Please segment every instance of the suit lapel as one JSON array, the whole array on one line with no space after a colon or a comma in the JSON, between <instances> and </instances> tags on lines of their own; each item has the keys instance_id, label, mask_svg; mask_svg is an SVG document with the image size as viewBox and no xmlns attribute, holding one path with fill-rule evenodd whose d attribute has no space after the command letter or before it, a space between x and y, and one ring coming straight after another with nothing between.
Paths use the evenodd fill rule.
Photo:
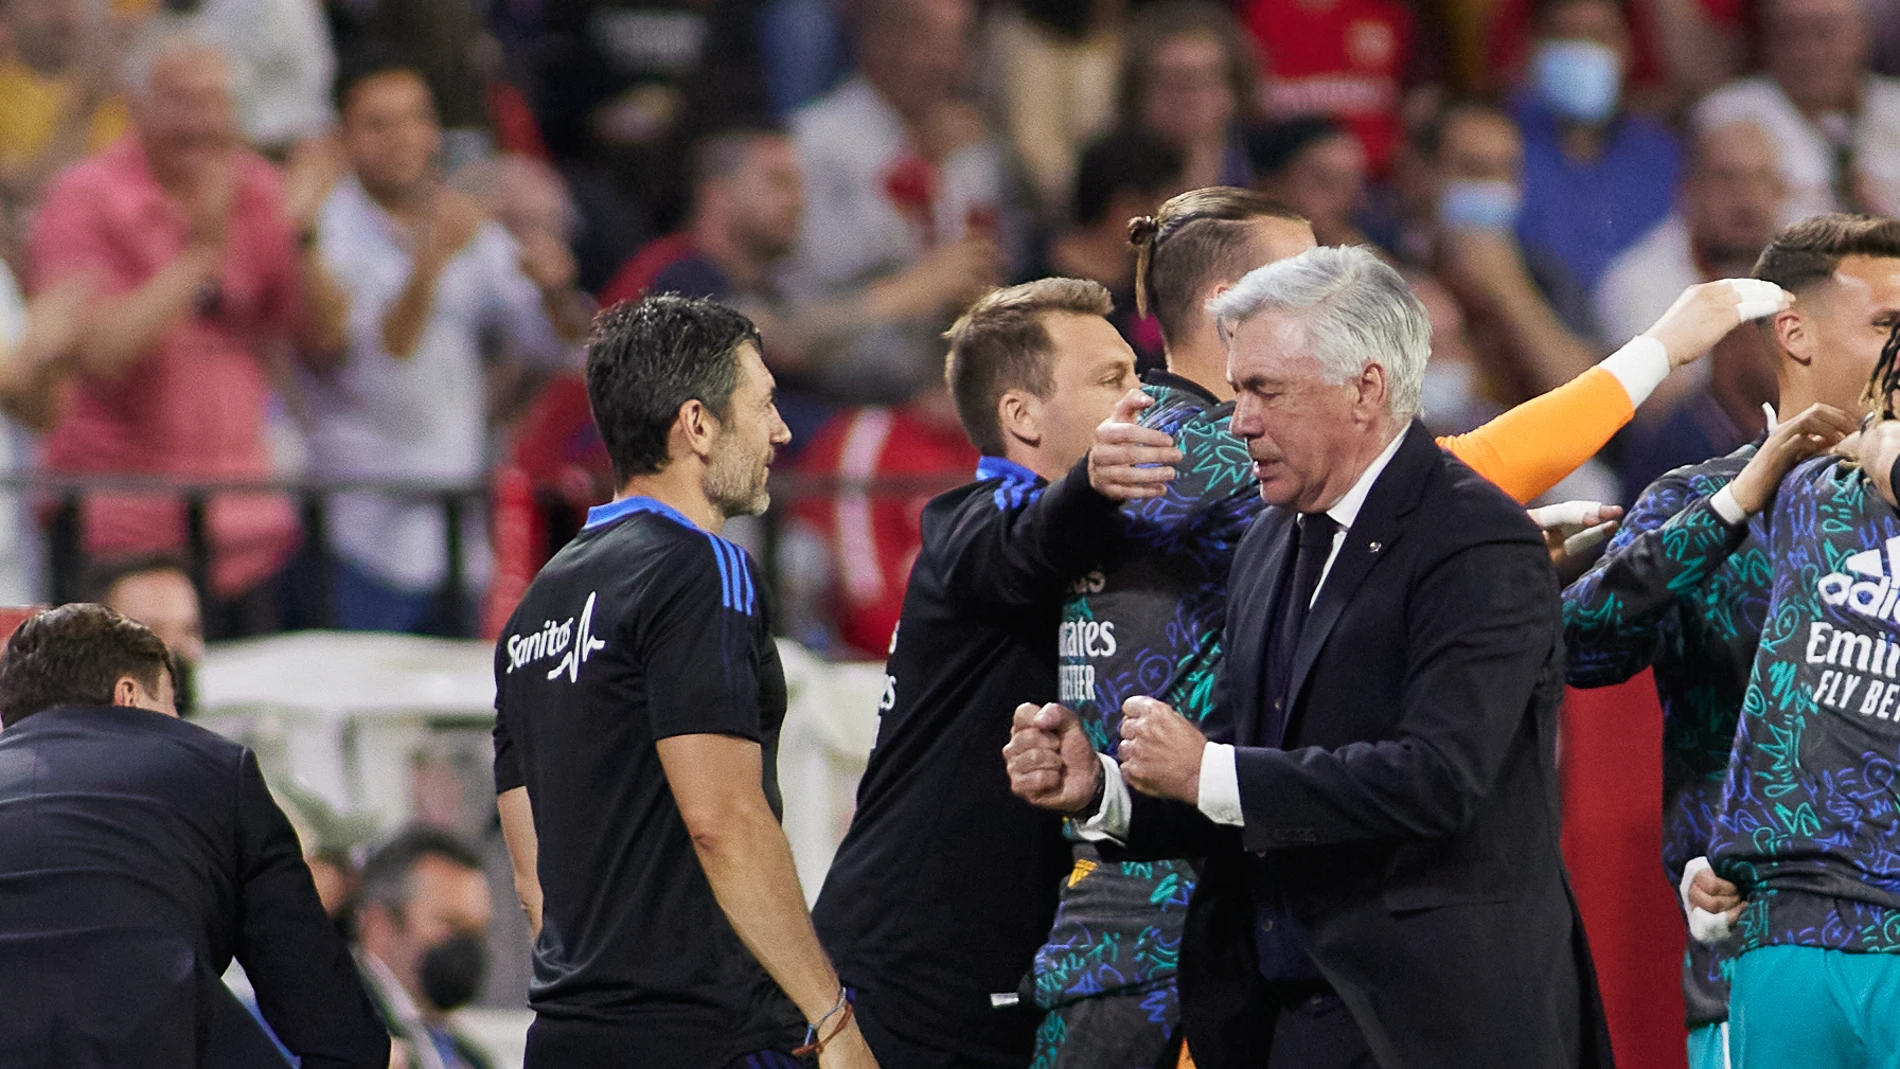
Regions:
<instances>
[{"instance_id":1,"label":"suit lapel","mask_svg":"<svg viewBox=\"0 0 1900 1069\"><path fill-rule=\"evenodd\" d=\"M1328 636L1357 589L1403 533L1398 519L1415 505L1439 448L1423 424L1415 420L1405 433L1405 441L1375 481L1356 520L1348 532L1322 583L1315 603L1305 623L1291 669L1288 690L1289 708L1297 708L1305 683Z\"/></svg>"},{"instance_id":2,"label":"suit lapel","mask_svg":"<svg viewBox=\"0 0 1900 1069\"><path fill-rule=\"evenodd\" d=\"M1236 639L1227 648L1230 705L1236 710L1234 743L1251 746L1259 728L1260 696L1266 694L1270 635L1287 583L1289 543L1294 527L1291 514L1279 508L1268 508L1256 522L1263 528L1253 535L1263 541L1260 567L1249 576L1249 583L1264 611L1235 614L1230 606L1240 603L1230 600L1229 623Z\"/></svg>"}]
</instances>

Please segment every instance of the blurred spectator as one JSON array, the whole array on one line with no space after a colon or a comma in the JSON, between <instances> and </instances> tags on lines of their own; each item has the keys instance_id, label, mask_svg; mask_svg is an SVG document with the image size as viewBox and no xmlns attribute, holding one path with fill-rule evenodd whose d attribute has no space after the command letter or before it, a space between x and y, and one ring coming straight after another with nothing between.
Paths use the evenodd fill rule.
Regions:
<instances>
[{"instance_id":1,"label":"blurred spectator","mask_svg":"<svg viewBox=\"0 0 1900 1069\"><path fill-rule=\"evenodd\" d=\"M490 1069L488 1055L453 1029L448 1013L470 1002L479 991L487 968L486 940L494 906L480 855L453 835L418 826L402 832L372 852L362 867L356 917L359 963L367 987L394 1039L405 1046L412 1069Z\"/></svg>"},{"instance_id":2,"label":"blurred spectator","mask_svg":"<svg viewBox=\"0 0 1900 1069\"><path fill-rule=\"evenodd\" d=\"M1132 45L1125 50L1118 105L1122 127L1144 129L1172 141L1184 157L1183 185L1190 189L1211 186L1247 186L1252 175L1239 134L1242 125L1253 109L1257 70L1248 40L1226 9L1208 0L1165 0L1142 9L1130 20L1124 38Z\"/></svg>"},{"instance_id":3,"label":"blurred spectator","mask_svg":"<svg viewBox=\"0 0 1900 1069\"><path fill-rule=\"evenodd\" d=\"M354 171L323 206L318 229L323 259L351 297L350 345L342 367L308 376L312 473L343 478L382 477L474 484L486 470L486 412L481 342L484 330L503 331L520 353L547 365L568 363L591 318L591 305L574 288L574 261L557 233L529 232L525 245L482 215L470 199L443 186L433 162L441 139L427 83L418 71L390 58L365 55L339 81L343 142ZM439 500L400 501L379 495L346 494L331 501L331 545L337 554L333 588L338 623L345 628L400 631L453 629L465 606L445 604L446 522ZM487 571L483 518L470 509L462 536L471 560L470 576L478 586Z\"/></svg>"},{"instance_id":4,"label":"blurred spectator","mask_svg":"<svg viewBox=\"0 0 1900 1069\"><path fill-rule=\"evenodd\" d=\"M911 566L921 545L921 516L924 505L938 493L967 481L980 456L961 428L948 388L942 386L899 408L871 407L842 412L823 427L801 456L797 469L803 474L842 482L793 503L785 553L790 633L808 646L845 658L881 660L887 653L899 618ZM893 485L877 488L847 484L865 480L889 480Z\"/></svg>"},{"instance_id":5,"label":"blurred spectator","mask_svg":"<svg viewBox=\"0 0 1900 1069\"><path fill-rule=\"evenodd\" d=\"M324 134L335 124L329 94L336 70L335 53L319 0L139 0L139 6L163 12L156 27L160 33L184 32L222 46L230 66L238 117L245 139L258 150L280 157L299 141Z\"/></svg>"},{"instance_id":6,"label":"blurred spectator","mask_svg":"<svg viewBox=\"0 0 1900 1069\"><path fill-rule=\"evenodd\" d=\"M585 279L594 286L603 281L633 249L641 235L628 227L663 231L678 226L688 191L687 148L700 132L758 118L767 111L749 0L547 0L542 18L545 34L535 49L530 95L550 150L568 176L587 223L586 243L598 247L582 250ZM615 213L629 207L634 218L616 218Z\"/></svg>"},{"instance_id":7,"label":"blurred spectator","mask_svg":"<svg viewBox=\"0 0 1900 1069\"><path fill-rule=\"evenodd\" d=\"M1781 172L1789 191L1781 221L1790 222L1832 210L1900 213L1900 80L1869 73L1869 24L1860 0L1765 0L1761 45L1764 73L1732 84L1710 95L1697 110L1696 121L1702 128L1738 120L1759 121L1779 148Z\"/></svg>"},{"instance_id":8,"label":"blurred spectator","mask_svg":"<svg viewBox=\"0 0 1900 1069\"><path fill-rule=\"evenodd\" d=\"M1623 85L1629 62L1628 27L1616 0L1557 0L1541 12L1528 73L1528 84L1515 109L1524 144L1523 210L1516 230L1524 245L1561 263L1584 289L1593 288L1610 261L1668 215L1677 182L1678 148L1673 135L1658 123L1622 109Z\"/></svg>"},{"instance_id":9,"label":"blurred spectator","mask_svg":"<svg viewBox=\"0 0 1900 1069\"><path fill-rule=\"evenodd\" d=\"M1239 16L1259 43L1270 77L1263 82L1262 109L1269 117L1282 120L1318 116L1337 120L1358 138L1373 173L1386 173L1399 133L1398 118L1401 84L1413 60L1415 31L1412 10L1399 0L1240 0Z\"/></svg>"},{"instance_id":10,"label":"blurred spectator","mask_svg":"<svg viewBox=\"0 0 1900 1069\"><path fill-rule=\"evenodd\" d=\"M89 275L76 275L42 291L30 304L24 301L12 272L0 261L0 415L0 473L16 473L35 467L37 447L27 432L43 432L56 420L59 381L68 370L89 315L96 288ZM19 493L0 489L0 604L23 605L42 601L37 531L30 523Z\"/></svg>"},{"instance_id":11,"label":"blurred spectator","mask_svg":"<svg viewBox=\"0 0 1900 1069\"><path fill-rule=\"evenodd\" d=\"M448 180L449 187L469 197L484 214L498 223L523 246L533 246L549 239L571 248L578 226L578 214L558 171L540 159L519 155L505 155L473 163L456 170ZM487 422L491 429L506 428L531 406L550 380L561 373L503 346L493 345L497 339L486 339L491 343L486 362Z\"/></svg>"},{"instance_id":12,"label":"blurred spectator","mask_svg":"<svg viewBox=\"0 0 1900 1069\"><path fill-rule=\"evenodd\" d=\"M1423 205L1432 215L1407 222L1394 244L1401 250L1428 251L1430 265L1463 305L1476 353L1500 398L1510 403L1555 388L1594 364L1597 355L1586 340L1593 335L1588 293L1569 279L1561 267L1518 243L1515 226L1522 201L1522 144L1510 116L1485 105L1457 104L1447 108L1423 131L1421 149L1435 181L1436 195Z\"/></svg>"},{"instance_id":13,"label":"blurred spectator","mask_svg":"<svg viewBox=\"0 0 1900 1069\"><path fill-rule=\"evenodd\" d=\"M496 41L486 35L476 0L355 0L351 4L351 43L345 51L378 46L401 53L424 75L439 110L439 120L444 129L443 166L450 173L470 162L483 159L497 151L497 139L490 120L490 79L500 71L501 59Z\"/></svg>"},{"instance_id":14,"label":"blurred spectator","mask_svg":"<svg viewBox=\"0 0 1900 1069\"><path fill-rule=\"evenodd\" d=\"M1323 245L1364 244L1367 240L1355 218L1365 205L1367 155L1359 139L1326 117L1309 117L1257 127L1249 133L1248 146L1256 188L1295 209L1311 222L1317 241Z\"/></svg>"},{"instance_id":15,"label":"blurred spectator","mask_svg":"<svg viewBox=\"0 0 1900 1069\"><path fill-rule=\"evenodd\" d=\"M796 245L804 213L804 184L794 143L785 134L753 127L712 135L695 147L695 205L688 230L654 241L632 258L602 291L602 304L610 305L648 293L670 292L725 301L744 311L763 330L766 363L781 377L780 407L799 447L828 415L829 408L812 397L853 396L878 387L848 381L866 370L853 360L864 340L881 341L916 324L927 330L974 298L994 276L994 248L982 241L963 241L931 248L912 264L860 287L841 286L819 296L789 295L780 284L781 272Z\"/></svg>"},{"instance_id":16,"label":"blurred spectator","mask_svg":"<svg viewBox=\"0 0 1900 1069\"><path fill-rule=\"evenodd\" d=\"M1116 79L1122 60L1123 39L1121 29L1126 0L1021 0L997 9L989 19L987 48L992 68L989 74L1004 128L1048 218L1057 218L1070 207L1068 201L1083 145L1110 124L1114 116Z\"/></svg>"},{"instance_id":17,"label":"blurred spectator","mask_svg":"<svg viewBox=\"0 0 1900 1069\"><path fill-rule=\"evenodd\" d=\"M1692 285L1714 279L1749 275L1759 254L1778 229L1784 187L1779 174L1776 147L1758 122L1737 120L1706 129L1693 136L1675 213L1611 263L1595 293L1598 322L1607 347L1618 347L1645 330L1666 312L1678 294ZM1710 362L1700 361L1663 381L1644 408L1649 415L1668 411L1677 399L1707 382Z\"/></svg>"},{"instance_id":18,"label":"blurred spectator","mask_svg":"<svg viewBox=\"0 0 1900 1069\"><path fill-rule=\"evenodd\" d=\"M163 642L172 655L175 705L180 715L189 718L195 709L196 672L206 650L200 597L184 564L178 558L160 554L126 559L98 568L83 586L85 600L104 605L147 627Z\"/></svg>"},{"instance_id":19,"label":"blurred spectator","mask_svg":"<svg viewBox=\"0 0 1900 1069\"><path fill-rule=\"evenodd\" d=\"M849 46L844 33L837 0L762 0L757 16L756 31L759 39L766 91L773 115L780 120L835 87L849 66Z\"/></svg>"},{"instance_id":20,"label":"blurred spectator","mask_svg":"<svg viewBox=\"0 0 1900 1069\"><path fill-rule=\"evenodd\" d=\"M77 353L79 377L73 406L46 442L46 462L56 470L247 479L272 474L263 431L268 392L264 368L271 346L292 338L311 351L340 350L345 336L342 300L299 235L309 233L314 202L292 208L275 168L239 144L231 104L229 71L220 48L188 36L165 33L140 51L132 79L134 135L67 172L52 185L39 216L32 247L36 289L76 275L96 275L107 297L93 305ZM269 581L288 556L296 539L289 504L277 496L222 494L211 498L207 512L212 588L220 603L210 615L213 634L267 627L275 621L275 598ZM181 552L185 541L184 511L176 498L101 494L87 499L84 542L89 553Z\"/></svg>"},{"instance_id":21,"label":"blurred spectator","mask_svg":"<svg viewBox=\"0 0 1900 1069\"><path fill-rule=\"evenodd\" d=\"M1142 131L1118 131L1096 138L1083 152L1074 187L1070 226L1050 242L1046 274L1093 280L1108 288L1115 302L1111 320L1136 351L1139 370L1164 367L1165 347L1155 318L1138 314L1135 292L1135 256L1129 238L1129 222L1136 217L1153 215L1163 201L1180 191L1182 161L1180 153L1168 142Z\"/></svg>"},{"instance_id":22,"label":"blurred spectator","mask_svg":"<svg viewBox=\"0 0 1900 1069\"><path fill-rule=\"evenodd\" d=\"M0 10L11 51L0 63L0 187L12 212L34 205L45 182L62 169L91 152L100 151L123 134L129 122L120 88L121 28L89 0L5 0Z\"/></svg>"},{"instance_id":23,"label":"blurred spectator","mask_svg":"<svg viewBox=\"0 0 1900 1069\"><path fill-rule=\"evenodd\" d=\"M1421 386L1421 416L1433 433L1440 436L1468 433L1501 413L1502 409L1488 393L1485 373L1466 334L1464 312L1451 292L1427 274L1413 271L1407 275L1413 291L1426 310L1431 326L1431 357L1424 370Z\"/></svg>"},{"instance_id":24,"label":"blurred spectator","mask_svg":"<svg viewBox=\"0 0 1900 1069\"><path fill-rule=\"evenodd\" d=\"M1001 275L1000 248L1014 248L1003 158L974 107L961 97L973 12L969 0L884 0L858 8L855 39L861 74L793 117L793 136L804 175L805 209L789 284L795 298L836 297L940 257L948 275L994 282ZM941 379L943 347L939 336L947 314L911 317L862 334L829 355L811 378L829 400L845 403L901 403Z\"/></svg>"}]
</instances>

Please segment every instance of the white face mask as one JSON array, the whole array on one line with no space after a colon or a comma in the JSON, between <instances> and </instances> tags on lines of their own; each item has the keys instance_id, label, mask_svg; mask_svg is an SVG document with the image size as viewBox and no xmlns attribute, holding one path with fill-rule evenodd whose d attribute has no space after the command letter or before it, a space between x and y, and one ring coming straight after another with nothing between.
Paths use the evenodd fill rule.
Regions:
<instances>
[{"instance_id":1,"label":"white face mask","mask_svg":"<svg viewBox=\"0 0 1900 1069\"><path fill-rule=\"evenodd\" d=\"M1474 368L1463 362L1454 360L1428 361L1423 373L1420 394L1423 419L1436 430L1455 429L1459 431L1467 429L1459 425L1481 405L1482 399L1478 396L1479 380Z\"/></svg>"},{"instance_id":2,"label":"white face mask","mask_svg":"<svg viewBox=\"0 0 1900 1069\"><path fill-rule=\"evenodd\" d=\"M1620 58L1612 49L1593 40L1549 40L1537 47L1531 61L1531 84L1539 97L1563 118L1582 123L1601 123L1614 115L1619 98L1623 73Z\"/></svg>"}]
</instances>

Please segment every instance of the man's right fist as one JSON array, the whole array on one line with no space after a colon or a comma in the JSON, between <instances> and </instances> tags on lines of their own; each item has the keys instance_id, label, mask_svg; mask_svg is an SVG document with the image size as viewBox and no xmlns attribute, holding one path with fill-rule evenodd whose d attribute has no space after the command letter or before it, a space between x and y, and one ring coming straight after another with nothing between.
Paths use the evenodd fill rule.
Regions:
<instances>
[{"instance_id":1,"label":"man's right fist","mask_svg":"<svg viewBox=\"0 0 1900 1069\"><path fill-rule=\"evenodd\" d=\"M1103 775L1100 759L1073 711L1059 704L1037 705L1025 702L1015 710L1010 738L1003 751L1013 793L1034 805L1070 815L1082 815L1094 800Z\"/></svg>"}]
</instances>

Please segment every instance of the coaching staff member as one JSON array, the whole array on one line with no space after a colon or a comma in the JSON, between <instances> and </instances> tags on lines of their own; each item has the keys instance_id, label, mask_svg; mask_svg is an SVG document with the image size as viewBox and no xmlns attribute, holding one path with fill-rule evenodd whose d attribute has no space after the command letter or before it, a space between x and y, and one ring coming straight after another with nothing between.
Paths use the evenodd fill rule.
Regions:
<instances>
[{"instance_id":1,"label":"coaching staff member","mask_svg":"<svg viewBox=\"0 0 1900 1069\"><path fill-rule=\"evenodd\" d=\"M1362 248L1320 248L1253 272L1213 304L1229 343L1229 375L1238 392L1232 432L1246 440L1268 508L1244 536L1231 572L1224 692L1208 739L1164 703L1137 697L1124 706L1120 763L1094 755L1068 709L1022 706L1006 753L1014 789L1032 802L1084 816L1083 835L1122 842L1134 856L1209 858L1190 907L1179 970L1184 1034L1202 1067L1380 1066L1390 1069L1520 1069L1609 1065L1610 1053L1587 949L1559 852L1555 742L1563 676L1558 590L1543 541L1518 504L1438 448L1416 415L1430 335L1426 314L1399 275Z\"/></svg>"},{"instance_id":2,"label":"coaching staff member","mask_svg":"<svg viewBox=\"0 0 1900 1069\"><path fill-rule=\"evenodd\" d=\"M746 317L713 302L660 295L604 313L590 342L586 374L590 403L621 489L537 575L498 642L495 777L518 886L537 926L526 1066L650 1069L764 1069L802 1064L792 1057L812 1029L825 1069L876 1069L842 988L814 933L780 820L776 750L788 696L772 635L766 585L746 552L718 534L727 518L765 510L769 466L790 435L776 408L758 333Z\"/></svg>"},{"instance_id":3,"label":"coaching staff member","mask_svg":"<svg viewBox=\"0 0 1900 1069\"><path fill-rule=\"evenodd\" d=\"M390 1046L341 939L324 915L294 830L268 793L252 751L175 716L169 653L151 631L100 605L74 604L40 613L22 624L0 657L0 986L0 1065L12 1069L164 1069L282 1065L282 1058L219 979L234 957L243 964L272 1030L307 1069L384 1069Z\"/></svg>"}]
</instances>

